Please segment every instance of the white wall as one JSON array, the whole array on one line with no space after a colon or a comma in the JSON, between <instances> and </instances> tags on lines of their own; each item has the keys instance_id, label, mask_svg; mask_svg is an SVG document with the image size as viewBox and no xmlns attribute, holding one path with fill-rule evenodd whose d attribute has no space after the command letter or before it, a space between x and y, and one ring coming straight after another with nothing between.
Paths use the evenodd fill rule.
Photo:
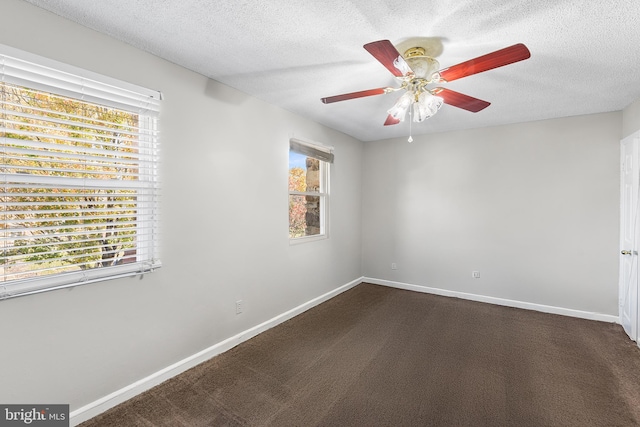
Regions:
<instances>
[{"instance_id":1,"label":"white wall","mask_svg":"<svg viewBox=\"0 0 640 427\"><path fill-rule=\"evenodd\" d=\"M623 127L622 138L626 137L630 135L636 131L640 130L640 99L632 103L623 110Z\"/></svg>"},{"instance_id":2,"label":"white wall","mask_svg":"<svg viewBox=\"0 0 640 427\"><path fill-rule=\"evenodd\" d=\"M617 316L619 193L619 144L622 128L621 112L617 112L415 137L412 145L403 139L366 143L364 151L363 230L363 267L365 277L492 297ZM471 277L475 269L482 275L478 280ZM399 269L390 270L394 261Z\"/></svg>"},{"instance_id":3,"label":"white wall","mask_svg":"<svg viewBox=\"0 0 640 427\"><path fill-rule=\"evenodd\" d=\"M164 92L161 119L163 198L163 268L141 279L125 279L0 301L1 346L0 399L2 403L70 403L72 411L253 326L361 277L361 202L362 142L250 97L208 79L18 0L2 0L3 23L0 27L0 43L35 53ZM331 178L331 239L292 246L288 242L287 195L288 137L293 136L335 146L335 158ZM244 314L235 315L235 300L244 300Z\"/></svg>"}]
</instances>

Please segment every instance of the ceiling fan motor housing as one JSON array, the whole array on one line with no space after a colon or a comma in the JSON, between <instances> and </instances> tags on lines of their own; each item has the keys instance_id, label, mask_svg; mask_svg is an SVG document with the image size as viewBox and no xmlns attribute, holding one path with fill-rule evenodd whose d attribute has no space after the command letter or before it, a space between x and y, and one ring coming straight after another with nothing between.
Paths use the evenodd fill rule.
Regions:
<instances>
[{"instance_id":1,"label":"ceiling fan motor housing","mask_svg":"<svg viewBox=\"0 0 640 427\"><path fill-rule=\"evenodd\" d=\"M415 47L407 50L403 56L410 67L414 74L414 78L426 80L426 84L432 82L432 76L440 69L440 65L438 61L431 57L424 55L425 50L420 47Z\"/></svg>"}]
</instances>

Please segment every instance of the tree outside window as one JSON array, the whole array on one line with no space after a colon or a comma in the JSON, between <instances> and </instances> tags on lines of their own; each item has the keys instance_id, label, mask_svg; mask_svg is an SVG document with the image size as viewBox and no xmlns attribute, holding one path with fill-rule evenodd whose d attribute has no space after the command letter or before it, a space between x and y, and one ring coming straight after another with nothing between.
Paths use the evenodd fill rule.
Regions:
<instances>
[{"instance_id":1,"label":"tree outside window","mask_svg":"<svg viewBox=\"0 0 640 427\"><path fill-rule=\"evenodd\" d=\"M319 158L329 159L330 153L316 154L314 147L291 143L289 155L289 237L293 239L316 236L327 236L326 218L328 199L328 180L329 162Z\"/></svg>"}]
</instances>

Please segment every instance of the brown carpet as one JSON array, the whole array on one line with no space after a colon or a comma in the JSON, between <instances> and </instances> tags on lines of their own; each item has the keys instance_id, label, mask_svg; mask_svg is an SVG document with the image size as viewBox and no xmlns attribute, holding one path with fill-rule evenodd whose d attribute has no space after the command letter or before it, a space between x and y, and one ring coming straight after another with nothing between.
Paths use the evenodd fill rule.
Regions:
<instances>
[{"instance_id":1,"label":"brown carpet","mask_svg":"<svg viewBox=\"0 0 640 427\"><path fill-rule=\"evenodd\" d=\"M502 426L640 426L640 349L626 337L619 325L534 312L371 285L362 284L354 288L82 424L82 426Z\"/></svg>"}]
</instances>

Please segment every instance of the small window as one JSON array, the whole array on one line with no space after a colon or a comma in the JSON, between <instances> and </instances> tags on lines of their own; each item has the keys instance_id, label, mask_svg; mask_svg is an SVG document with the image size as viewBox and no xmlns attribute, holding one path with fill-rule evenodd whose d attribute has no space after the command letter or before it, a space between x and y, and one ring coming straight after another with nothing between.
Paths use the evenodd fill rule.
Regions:
<instances>
[{"instance_id":1,"label":"small window","mask_svg":"<svg viewBox=\"0 0 640 427\"><path fill-rule=\"evenodd\" d=\"M159 198L157 118L160 93L125 83L0 45L0 299L149 271L159 266L158 212Z\"/></svg>"},{"instance_id":2,"label":"small window","mask_svg":"<svg viewBox=\"0 0 640 427\"><path fill-rule=\"evenodd\" d=\"M327 237L328 229L329 177L329 166L333 161L333 155L329 148L303 142L296 139L291 139L289 155L289 237L300 241Z\"/></svg>"}]
</instances>

